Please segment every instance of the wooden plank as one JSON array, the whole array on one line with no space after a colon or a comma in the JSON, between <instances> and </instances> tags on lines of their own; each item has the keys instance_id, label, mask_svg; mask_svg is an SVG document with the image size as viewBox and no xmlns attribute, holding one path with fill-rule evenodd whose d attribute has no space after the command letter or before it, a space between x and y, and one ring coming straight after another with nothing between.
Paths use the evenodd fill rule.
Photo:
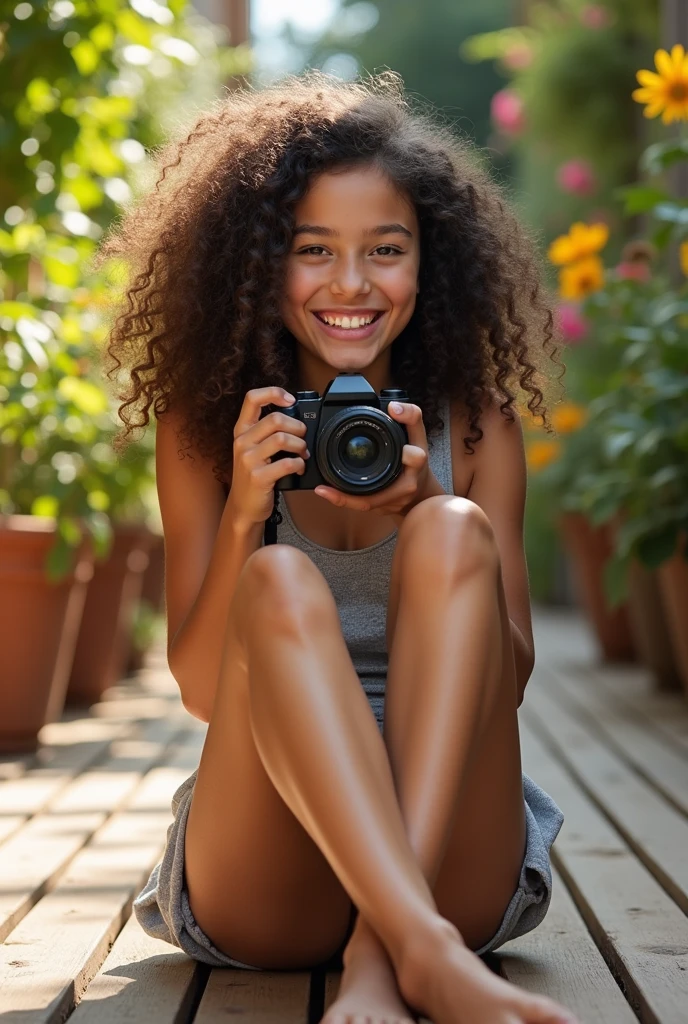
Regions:
<instances>
[{"instance_id":1,"label":"wooden plank","mask_svg":"<svg viewBox=\"0 0 688 1024\"><path fill-rule=\"evenodd\" d=\"M668 741L678 752L688 757L688 704L683 693L658 691L649 671L643 666L628 665L584 666L569 661L560 664L559 668L568 677L575 677L576 685L581 684L587 689L593 688L606 703L631 709L644 724L659 733L664 741Z\"/></svg>"},{"instance_id":2,"label":"wooden plank","mask_svg":"<svg viewBox=\"0 0 688 1024\"><path fill-rule=\"evenodd\" d=\"M662 738L651 731L644 720L633 709L606 701L595 687L585 687L584 692L557 666L548 669L547 684L560 702L565 703L580 720L638 772L653 785L684 814L688 814L688 761Z\"/></svg>"},{"instance_id":3,"label":"wooden plank","mask_svg":"<svg viewBox=\"0 0 688 1024\"><path fill-rule=\"evenodd\" d=\"M592 799L608 817L637 855L684 911L688 913L688 820L638 775L591 731L587 728L534 677L534 686L528 706L523 706L523 715L540 737L545 739Z\"/></svg>"},{"instance_id":4,"label":"wooden plank","mask_svg":"<svg viewBox=\"0 0 688 1024\"><path fill-rule=\"evenodd\" d=\"M638 860L625 842L590 801L524 720L522 726L524 769L554 798L565 813L566 819L552 852L553 859L604 958L642 1021L665 1024L685 1024L685 1008L688 1004L688 919Z\"/></svg>"},{"instance_id":5,"label":"wooden plank","mask_svg":"<svg viewBox=\"0 0 688 1024\"><path fill-rule=\"evenodd\" d=\"M55 799L48 810L36 816L0 848L0 941L4 940L40 898L52 889L74 855L81 849L91 836L134 790L143 776L163 755L166 747L181 731L180 715L165 722L132 723L133 732L130 738L113 743L111 756L104 762L88 770L64 789Z\"/></svg>"},{"instance_id":6,"label":"wooden plank","mask_svg":"<svg viewBox=\"0 0 688 1024\"><path fill-rule=\"evenodd\" d=\"M97 975L88 986L81 1001L69 1019L70 1024L120 1024L125 1021L129 1024L176 1024L189 1019L207 978L208 970L165 941L150 937L142 929L132 913Z\"/></svg>"},{"instance_id":7,"label":"wooden plank","mask_svg":"<svg viewBox=\"0 0 688 1024\"><path fill-rule=\"evenodd\" d=\"M223 1024L230 1017L236 1021L244 1021L251 1024L308 1024L308 1012L310 988L310 972L287 972L251 971L239 969L212 969L209 979L194 1020L194 1024Z\"/></svg>"},{"instance_id":8,"label":"wooden plank","mask_svg":"<svg viewBox=\"0 0 688 1024\"><path fill-rule=\"evenodd\" d=\"M111 742L126 735L132 728L131 723L88 719L80 719L74 722L64 723L65 727L60 733L61 744L53 744L41 751L37 763L23 774L0 783L0 816L20 814L27 817L43 809L52 798L82 771L106 753ZM54 724L48 727L52 735L56 735Z\"/></svg>"},{"instance_id":9,"label":"wooden plank","mask_svg":"<svg viewBox=\"0 0 688 1024\"><path fill-rule=\"evenodd\" d=\"M115 813L76 856L57 884L27 915L0 948L0 989L3 993L3 1024L51 1024L62 1021L71 1011L102 964L116 935L130 914L132 898L141 887L160 854L171 817L170 802L173 792L198 764L202 735L192 727L183 743L179 745L167 764L149 771L124 809Z\"/></svg>"},{"instance_id":10,"label":"wooden plank","mask_svg":"<svg viewBox=\"0 0 688 1024\"><path fill-rule=\"evenodd\" d=\"M637 1019L615 981L576 908L558 872L553 868L553 892L551 904L544 921L534 930L508 943L496 952L502 975L516 985L535 994L546 995L573 1010L581 1021L609 1024L633 1024Z\"/></svg>"}]
</instances>

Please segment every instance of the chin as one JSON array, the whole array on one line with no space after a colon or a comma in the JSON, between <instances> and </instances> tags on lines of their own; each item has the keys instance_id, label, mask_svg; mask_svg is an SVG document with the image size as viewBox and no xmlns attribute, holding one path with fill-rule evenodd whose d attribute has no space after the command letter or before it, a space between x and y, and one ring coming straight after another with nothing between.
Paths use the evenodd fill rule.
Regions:
<instances>
[{"instance_id":1,"label":"chin","mask_svg":"<svg viewBox=\"0 0 688 1024\"><path fill-rule=\"evenodd\" d=\"M328 365L340 372L362 371L371 366L379 353L373 353L360 351L352 352L334 352L327 353L326 361Z\"/></svg>"}]
</instances>

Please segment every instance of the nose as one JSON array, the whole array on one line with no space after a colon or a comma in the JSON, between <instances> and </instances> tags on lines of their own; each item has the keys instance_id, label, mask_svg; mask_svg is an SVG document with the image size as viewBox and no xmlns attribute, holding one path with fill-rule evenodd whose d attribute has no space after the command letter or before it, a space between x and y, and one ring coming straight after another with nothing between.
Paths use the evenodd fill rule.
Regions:
<instances>
[{"instance_id":1,"label":"nose","mask_svg":"<svg viewBox=\"0 0 688 1024\"><path fill-rule=\"evenodd\" d=\"M333 275L330 286L333 295L344 296L356 296L369 293L372 288L367 278L365 264L354 257L340 262L334 269Z\"/></svg>"}]
</instances>

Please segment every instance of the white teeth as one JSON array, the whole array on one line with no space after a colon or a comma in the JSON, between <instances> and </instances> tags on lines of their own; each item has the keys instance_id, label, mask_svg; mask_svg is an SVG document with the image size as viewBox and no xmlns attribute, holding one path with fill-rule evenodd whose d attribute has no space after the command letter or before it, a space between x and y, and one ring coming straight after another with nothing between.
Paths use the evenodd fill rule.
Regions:
<instances>
[{"instance_id":1,"label":"white teeth","mask_svg":"<svg viewBox=\"0 0 688 1024\"><path fill-rule=\"evenodd\" d=\"M330 325L344 328L345 329L355 329L371 323L374 318L374 314L364 317L355 316L350 318L346 316L340 317L341 316L333 317L321 314L321 318Z\"/></svg>"}]
</instances>

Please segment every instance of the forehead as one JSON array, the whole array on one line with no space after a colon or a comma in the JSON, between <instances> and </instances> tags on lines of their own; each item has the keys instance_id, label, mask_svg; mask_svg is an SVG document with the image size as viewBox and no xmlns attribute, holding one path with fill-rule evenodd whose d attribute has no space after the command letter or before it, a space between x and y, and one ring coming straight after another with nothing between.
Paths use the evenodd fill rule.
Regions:
<instances>
[{"instance_id":1,"label":"forehead","mask_svg":"<svg viewBox=\"0 0 688 1024\"><path fill-rule=\"evenodd\" d=\"M335 228L341 233L350 232L384 223L399 221L416 234L418 226L415 210L411 201L393 185L389 178L376 168L356 168L343 171L321 173L312 183L307 193L297 205L295 211L296 220Z\"/></svg>"}]
</instances>

